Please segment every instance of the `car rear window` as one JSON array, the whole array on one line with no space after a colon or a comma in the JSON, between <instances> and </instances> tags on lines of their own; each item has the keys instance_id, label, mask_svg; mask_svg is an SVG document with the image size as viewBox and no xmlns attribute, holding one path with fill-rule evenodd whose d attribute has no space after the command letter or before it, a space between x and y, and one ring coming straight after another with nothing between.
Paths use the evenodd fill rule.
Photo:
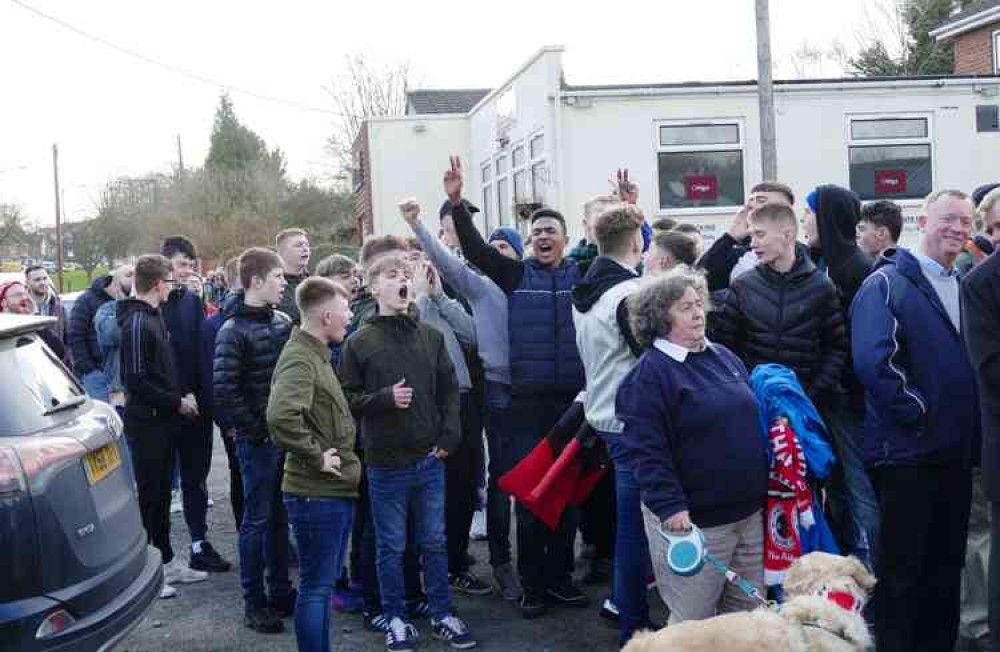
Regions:
<instances>
[{"instance_id":1,"label":"car rear window","mask_svg":"<svg viewBox=\"0 0 1000 652\"><path fill-rule=\"evenodd\" d=\"M3 380L0 391L0 437L25 435L53 426L74 415L74 409L59 410L60 406L68 408L79 403L85 395L84 390L37 335L29 334L0 340L0 376Z\"/></svg>"}]
</instances>

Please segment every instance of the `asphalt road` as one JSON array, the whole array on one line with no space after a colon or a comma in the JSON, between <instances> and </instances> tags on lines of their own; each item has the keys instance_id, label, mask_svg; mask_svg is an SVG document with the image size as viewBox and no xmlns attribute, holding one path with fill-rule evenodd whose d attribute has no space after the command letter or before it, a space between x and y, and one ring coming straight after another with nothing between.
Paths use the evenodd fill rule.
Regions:
<instances>
[{"instance_id":1,"label":"asphalt road","mask_svg":"<svg viewBox=\"0 0 1000 652\"><path fill-rule=\"evenodd\" d=\"M174 599L157 601L147 617L119 647L119 652L289 652L296 650L292 621L286 621L286 633L264 636L245 628L238 572L237 534L228 499L228 468L222 444L217 439L209 481L209 493L215 503L209 514L210 539L218 551L235 566L231 572L211 576L205 583L177 586L178 594ZM584 587L592 599L592 606L585 609L554 608L542 619L530 621L521 618L515 604L506 602L497 596L476 597L454 596L456 607L480 642L480 649L515 652L608 652L617 650L617 632L598 616L599 604L609 592L609 586ZM338 652L372 652L384 650L384 637L364 629L359 615L334 613L331 629L332 649ZM172 521L172 535L175 552L186 556L190 541L182 515L174 514ZM443 652L452 648L431 638L427 621L417 621L421 635L418 649ZM473 542L471 552L480 562L474 569L484 578L489 577L486 542ZM654 593L650 593L651 604L658 610L661 606Z\"/></svg>"}]
</instances>

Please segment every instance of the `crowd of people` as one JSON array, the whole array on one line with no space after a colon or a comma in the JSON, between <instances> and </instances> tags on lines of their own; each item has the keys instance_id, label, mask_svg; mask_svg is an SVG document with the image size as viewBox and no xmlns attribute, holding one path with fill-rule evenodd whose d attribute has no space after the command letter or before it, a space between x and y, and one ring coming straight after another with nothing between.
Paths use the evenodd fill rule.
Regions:
<instances>
[{"instance_id":1,"label":"crowd of people","mask_svg":"<svg viewBox=\"0 0 1000 652\"><path fill-rule=\"evenodd\" d=\"M117 406L124 419L144 527L164 561L163 597L232 567L209 542L207 480L216 425L229 460L231 504L239 533L239 568L247 626L262 634L281 632L292 617L300 651L329 651L331 605L356 596L367 629L384 634L389 652L412 651L419 635L414 622L427 617L431 635L461 650L478 641L452 605L452 591L479 597L496 592L531 620L555 607L588 608L591 600L576 582L611 585L598 613L617 624L622 646L639 630L657 628L646 597L653 577L674 624L758 605L712 568L687 577L668 571L662 534L702 530L707 550L764 594L766 549L780 533L767 516L775 450L762 420L757 372L782 366L814 414L835 461L828 475L812 474L814 504L831 531L825 548L855 556L879 577L868 616L880 651L953 650L958 636L980 639L988 623L965 623L960 605L989 604L989 625L1000 625L1000 564L991 566L988 596L961 590L968 543L1000 524L995 415L1000 402L1000 282L993 247L1000 242L1000 187L936 191L926 198L918 219L920 243L913 251L899 246L903 213L891 200L863 203L848 189L824 184L808 193L799 218L793 189L779 182L758 183L727 229L706 251L698 227L665 218L649 223L638 206L638 187L620 172L612 194L596 196L582 207L583 239L570 250L566 216L551 207L538 208L526 222L530 239L506 225L483 237L473 219L478 209L465 199L461 162L453 158L443 178L445 202L426 223L415 199L399 204L412 236L368 236L357 260L334 254L310 269L309 234L294 228L278 233L274 248L252 247L202 279L195 244L182 235L164 238L161 249L94 281L67 316L42 267L27 268L24 281L0 285L0 311L56 317L41 336L74 371L90 396ZM577 402L607 455L606 475L581 505L567 505L554 527L500 488L500 480L526 458ZM491 577L474 573L468 545L476 513L485 515ZM185 560L170 547L171 494L177 482L191 543ZM577 536L587 568L577 575Z\"/></svg>"}]
</instances>

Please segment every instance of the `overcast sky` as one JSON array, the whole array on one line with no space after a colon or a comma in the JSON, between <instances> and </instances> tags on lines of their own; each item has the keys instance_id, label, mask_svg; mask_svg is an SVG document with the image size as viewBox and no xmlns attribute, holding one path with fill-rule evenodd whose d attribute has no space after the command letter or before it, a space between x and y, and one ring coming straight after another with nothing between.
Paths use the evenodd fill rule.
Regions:
<instances>
[{"instance_id":1,"label":"overcast sky","mask_svg":"<svg viewBox=\"0 0 1000 652\"><path fill-rule=\"evenodd\" d=\"M73 26L142 55L229 86L239 118L273 146L284 149L292 177L320 177L332 170L323 145L334 118L328 114L269 103L238 92L235 86L308 107L332 109L325 89L341 72L346 54L360 51L375 63L409 62L417 88L492 87L503 82L542 45L565 45L566 80L578 84L743 79L756 77L753 0L660 0L611 3L523 0L439 2L285 0L281 2L253 0L19 0ZM140 61L78 35L7 0L0 0L0 203L15 202L42 225L54 222L51 146L59 143L61 177L70 221L90 216L100 187L115 176L169 171L176 158L176 136L181 137L186 165L200 165L206 153L214 110L223 85L204 83ZM788 57L804 43L826 48L837 40L854 50L858 31L867 29L876 0L771 0L772 38L778 78L794 76Z\"/></svg>"}]
</instances>

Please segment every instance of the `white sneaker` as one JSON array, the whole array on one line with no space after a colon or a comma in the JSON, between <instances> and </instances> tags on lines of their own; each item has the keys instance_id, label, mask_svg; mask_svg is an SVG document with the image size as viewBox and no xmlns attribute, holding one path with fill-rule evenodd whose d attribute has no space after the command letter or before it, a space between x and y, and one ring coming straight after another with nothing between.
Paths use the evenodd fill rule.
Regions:
<instances>
[{"instance_id":1,"label":"white sneaker","mask_svg":"<svg viewBox=\"0 0 1000 652\"><path fill-rule=\"evenodd\" d=\"M173 587L166 583L165 582L162 586L160 594L160 599L169 599L174 597L177 595L177 591Z\"/></svg>"},{"instance_id":2,"label":"white sneaker","mask_svg":"<svg viewBox=\"0 0 1000 652\"><path fill-rule=\"evenodd\" d=\"M170 584L190 584L205 581L208 577L208 573L191 569L179 558L174 558L172 561L164 566L164 582Z\"/></svg>"},{"instance_id":3,"label":"white sneaker","mask_svg":"<svg viewBox=\"0 0 1000 652\"><path fill-rule=\"evenodd\" d=\"M486 523L486 517L485 510L478 510L474 513L470 533L470 538L475 541L485 540L487 538Z\"/></svg>"},{"instance_id":4,"label":"white sneaker","mask_svg":"<svg viewBox=\"0 0 1000 652\"><path fill-rule=\"evenodd\" d=\"M173 490L171 493L171 498L170 513L173 514L181 513L183 510L183 505L181 497L180 490Z\"/></svg>"},{"instance_id":5,"label":"white sneaker","mask_svg":"<svg viewBox=\"0 0 1000 652\"><path fill-rule=\"evenodd\" d=\"M215 504L213 499L209 498L207 500L207 507L211 508L214 507Z\"/></svg>"}]
</instances>

